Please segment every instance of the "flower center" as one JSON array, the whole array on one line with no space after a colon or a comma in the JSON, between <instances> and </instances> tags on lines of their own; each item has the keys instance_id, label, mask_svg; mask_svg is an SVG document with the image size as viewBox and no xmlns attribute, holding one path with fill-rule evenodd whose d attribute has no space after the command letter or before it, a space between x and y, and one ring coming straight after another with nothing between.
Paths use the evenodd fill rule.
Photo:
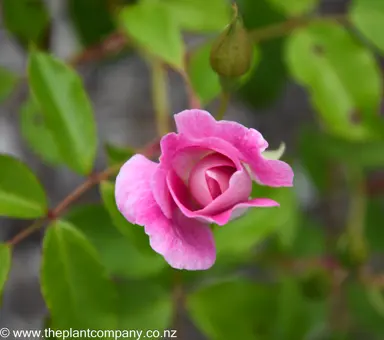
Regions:
<instances>
[{"instance_id":1,"label":"flower center","mask_svg":"<svg viewBox=\"0 0 384 340\"><path fill-rule=\"evenodd\" d=\"M232 161L222 155L214 154L205 157L195 165L191 172L188 183L190 192L195 200L203 207L210 203L226 191L229 186L229 181L231 177L236 170Z\"/></svg>"}]
</instances>

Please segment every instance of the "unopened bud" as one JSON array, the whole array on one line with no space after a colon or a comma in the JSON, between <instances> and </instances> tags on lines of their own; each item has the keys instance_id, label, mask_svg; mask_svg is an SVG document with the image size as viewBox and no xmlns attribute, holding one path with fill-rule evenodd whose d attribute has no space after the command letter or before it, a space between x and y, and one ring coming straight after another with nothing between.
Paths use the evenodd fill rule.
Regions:
<instances>
[{"instance_id":1,"label":"unopened bud","mask_svg":"<svg viewBox=\"0 0 384 340\"><path fill-rule=\"evenodd\" d=\"M248 72L251 69L253 57L253 45L250 39L247 31L244 26L241 18L238 13L237 6L234 4L234 17L230 23L213 44L210 56L210 63L213 70L222 77L227 78L234 78L242 76Z\"/></svg>"}]
</instances>

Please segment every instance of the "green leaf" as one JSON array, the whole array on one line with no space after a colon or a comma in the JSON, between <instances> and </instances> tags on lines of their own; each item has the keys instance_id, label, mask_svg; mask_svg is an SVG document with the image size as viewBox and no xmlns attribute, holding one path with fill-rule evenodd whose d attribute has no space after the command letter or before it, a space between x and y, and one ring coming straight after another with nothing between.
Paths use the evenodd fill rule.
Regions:
<instances>
[{"instance_id":1,"label":"green leaf","mask_svg":"<svg viewBox=\"0 0 384 340\"><path fill-rule=\"evenodd\" d=\"M292 74L296 80L310 91L313 104L318 110L328 130L334 134L350 140L365 139L370 136L370 131L364 125L352 122L352 113L358 113L362 119L376 112L380 105L382 90L382 83L378 66L372 53L356 42L345 29L335 24L319 23L311 25L307 28L298 30L289 38L286 51L286 59Z\"/></svg>"},{"instance_id":2,"label":"green leaf","mask_svg":"<svg viewBox=\"0 0 384 340\"><path fill-rule=\"evenodd\" d=\"M317 4L318 4L319 0L287 0L283 1L279 0L269 0L269 1L273 7L274 6L277 10L281 11L286 14L292 16L297 16L305 14L314 9Z\"/></svg>"},{"instance_id":3,"label":"green leaf","mask_svg":"<svg viewBox=\"0 0 384 340\"><path fill-rule=\"evenodd\" d=\"M97 250L103 264L110 274L130 278L139 278L151 276L160 272L165 267L165 262L162 258L152 251L149 255L144 254L133 244L132 240L121 234L114 226L110 216L104 206L100 205L87 205L77 207L71 210L65 219L84 234Z\"/></svg>"},{"instance_id":4,"label":"green leaf","mask_svg":"<svg viewBox=\"0 0 384 340\"><path fill-rule=\"evenodd\" d=\"M251 208L241 217L230 222L223 228L219 228L215 231L215 235L218 257L223 256L229 258L233 258L234 256L251 255L251 250L270 236L277 233L284 245L289 245L295 235L294 231L297 225L296 220L297 210L293 190L285 188L270 188L257 186L252 197L268 197L280 203L280 207L262 208Z\"/></svg>"},{"instance_id":5,"label":"green leaf","mask_svg":"<svg viewBox=\"0 0 384 340\"><path fill-rule=\"evenodd\" d=\"M116 291L112 283L108 278L95 249L84 236L69 223L61 221L57 221L50 225L45 236L43 244L42 277L42 290L45 301L51 314L54 327L64 329L74 328L83 329L116 329L117 323L116 307L117 299Z\"/></svg>"},{"instance_id":6,"label":"green leaf","mask_svg":"<svg viewBox=\"0 0 384 340\"><path fill-rule=\"evenodd\" d=\"M265 108L272 104L281 93L287 81L287 73L285 64L283 58L283 48L284 38L279 38L261 42L258 45L261 57L257 67L250 73L248 80L239 91L240 96L248 103L256 108ZM257 42L258 37L255 31L259 29L263 29L268 26L282 22L286 20L284 16L273 8L267 0L241 0L237 1L240 11L243 16L245 27L249 29Z\"/></svg>"},{"instance_id":7,"label":"green leaf","mask_svg":"<svg viewBox=\"0 0 384 340\"><path fill-rule=\"evenodd\" d=\"M129 159L135 154L135 150L131 149L132 148L125 147L125 148L107 143L105 146L105 150L107 155L108 163L111 166L125 163L128 159Z\"/></svg>"},{"instance_id":8,"label":"green leaf","mask_svg":"<svg viewBox=\"0 0 384 340\"><path fill-rule=\"evenodd\" d=\"M367 240L369 244L369 248L372 252L377 253L384 253L384 229L382 225L382 215L384 204L383 200L377 199L372 199L368 201L367 207L365 227L365 232Z\"/></svg>"},{"instance_id":9,"label":"green leaf","mask_svg":"<svg viewBox=\"0 0 384 340\"><path fill-rule=\"evenodd\" d=\"M53 136L64 162L68 167L77 172L84 175L91 172L96 154L97 144L96 128L91 105L82 84L80 77L70 68L61 61L53 57L43 53L33 51L30 55L28 69L30 86L41 110L46 124Z\"/></svg>"},{"instance_id":10,"label":"green leaf","mask_svg":"<svg viewBox=\"0 0 384 340\"><path fill-rule=\"evenodd\" d=\"M12 0L2 0L2 6L3 18L6 28L17 38L26 46L31 42L40 45L49 26L50 19L48 11L43 0L20 0L16 1Z\"/></svg>"},{"instance_id":11,"label":"green leaf","mask_svg":"<svg viewBox=\"0 0 384 340\"><path fill-rule=\"evenodd\" d=\"M23 137L26 141L33 152L39 156L48 163L54 165L58 165L62 163L60 154L52 133L47 127L43 115L36 102L33 98L31 98L20 107L20 118L21 132Z\"/></svg>"},{"instance_id":12,"label":"green leaf","mask_svg":"<svg viewBox=\"0 0 384 340\"><path fill-rule=\"evenodd\" d=\"M285 276L279 279L279 289L277 295L277 307L276 319L273 323L273 338L277 340L282 339L288 340L307 339L307 335L314 329L317 328L326 322L326 301L314 302L308 300L303 296L297 279L289 276Z\"/></svg>"},{"instance_id":13,"label":"green leaf","mask_svg":"<svg viewBox=\"0 0 384 340\"><path fill-rule=\"evenodd\" d=\"M127 6L120 12L119 17L122 27L130 38L131 36L144 49L151 54L160 58L165 62L177 68L182 69L183 65L184 46L180 30L177 22L173 16L162 3L154 2L144 2L137 5Z\"/></svg>"},{"instance_id":14,"label":"green leaf","mask_svg":"<svg viewBox=\"0 0 384 340\"><path fill-rule=\"evenodd\" d=\"M108 35L115 31L115 26L112 15L110 1L106 0L68 0L68 11L78 35L84 47L93 46L101 42Z\"/></svg>"},{"instance_id":15,"label":"green leaf","mask_svg":"<svg viewBox=\"0 0 384 340\"><path fill-rule=\"evenodd\" d=\"M356 283L350 283L347 287L348 307L355 323L367 330L372 331L379 335L384 336L384 315L382 310L383 302L383 294L382 292L378 294L376 288L365 287ZM378 297L380 301L372 301L372 296L376 300ZM375 304L380 303L379 310ZM375 306L371 303L374 302Z\"/></svg>"},{"instance_id":16,"label":"green leaf","mask_svg":"<svg viewBox=\"0 0 384 340\"><path fill-rule=\"evenodd\" d=\"M327 156L324 151L326 150L323 145L323 144L319 142L320 138L318 137L321 135L319 131L312 128L305 127L301 129L299 139L299 152L301 163L304 167L306 171L306 173L320 192L323 193L327 190L327 186L329 182L328 176L329 176L329 169Z\"/></svg>"},{"instance_id":17,"label":"green leaf","mask_svg":"<svg viewBox=\"0 0 384 340\"><path fill-rule=\"evenodd\" d=\"M382 33L384 29L384 3L380 0L353 0L350 10L350 17L352 22L363 35L372 43L384 53L384 37Z\"/></svg>"},{"instance_id":18,"label":"green leaf","mask_svg":"<svg viewBox=\"0 0 384 340\"><path fill-rule=\"evenodd\" d=\"M8 245L4 244L0 244L0 303L5 284L8 278L8 276L11 266L11 249Z\"/></svg>"},{"instance_id":19,"label":"green leaf","mask_svg":"<svg viewBox=\"0 0 384 340\"><path fill-rule=\"evenodd\" d=\"M348 165L360 167L364 169L371 170L384 166L384 156L382 151L384 146L384 142L380 140L362 141L350 141L334 136L325 133L321 133L312 129L308 129L306 132L306 138L304 142L308 144L308 153L312 147L312 152L314 152L317 159L325 159ZM321 169L323 172L323 168L321 165Z\"/></svg>"},{"instance_id":20,"label":"green leaf","mask_svg":"<svg viewBox=\"0 0 384 340\"><path fill-rule=\"evenodd\" d=\"M117 285L119 301L119 318L118 329L130 329L151 330L156 329L160 331L165 329L171 326L173 309L171 293L154 282L144 281L137 281L135 282L122 282Z\"/></svg>"},{"instance_id":21,"label":"green leaf","mask_svg":"<svg viewBox=\"0 0 384 340\"><path fill-rule=\"evenodd\" d=\"M195 49L192 53L188 62L188 73L193 87L203 105L207 104L220 94L221 90L221 87L218 75L213 71L210 65L210 54L212 43L208 43L210 44L205 44Z\"/></svg>"},{"instance_id":22,"label":"green leaf","mask_svg":"<svg viewBox=\"0 0 384 340\"><path fill-rule=\"evenodd\" d=\"M240 339L247 340L263 338L270 332L270 328L274 327L271 322L276 312L276 296L274 287L270 284L266 285L259 284L242 279L213 284L203 287L199 290L189 295L187 299L187 308L190 316L195 324L208 338L213 339L227 340Z\"/></svg>"},{"instance_id":23,"label":"green leaf","mask_svg":"<svg viewBox=\"0 0 384 340\"><path fill-rule=\"evenodd\" d=\"M304 218L301 222L298 230L291 250L291 254L296 257L301 257L305 258L312 257L316 257L324 255L326 247L325 240L324 229L314 221L309 218Z\"/></svg>"},{"instance_id":24,"label":"green leaf","mask_svg":"<svg viewBox=\"0 0 384 340\"><path fill-rule=\"evenodd\" d=\"M219 31L230 22L230 8L225 0L211 0L208 2L204 0L185 0L181 1L175 0L165 0L163 2L180 26L183 29L191 31L204 32Z\"/></svg>"},{"instance_id":25,"label":"green leaf","mask_svg":"<svg viewBox=\"0 0 384 340\"><path fill-rule=\"evenodd\" d=\"M8 98L15 88L19 80L19 78L17 75L3 67L0 67L0 103L7 99Z\"/></svg>"},{"instance_id":26,"label":"green leaf","mask_svg":"<svg viewBox=\"0 0 384 340\"><path fill-rule=\"evenodd\" d=\"M4 155L0 155L0 216L4 216L25 219L32 219L44 216L47 212L48 207L47 200L44 190L38 180L28 167L25 164L9 155Z\"/></svg>"}]
</instances>

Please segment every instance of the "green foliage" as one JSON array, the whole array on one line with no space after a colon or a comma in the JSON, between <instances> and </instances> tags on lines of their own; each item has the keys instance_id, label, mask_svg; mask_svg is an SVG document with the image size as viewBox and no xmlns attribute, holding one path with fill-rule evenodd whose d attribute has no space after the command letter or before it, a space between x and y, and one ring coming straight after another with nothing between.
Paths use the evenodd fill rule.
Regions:
<instances>
[{"instance_id":1,"label":"green foliage","mask_svg":"<svg viewBox=\"0 0 384 340\"><path fill-rule=\"evenodd\" d=\"M141 249L136 246L133 239L128 237L124 237L114 225L112 220L107 211L102 205L88 205L75 208L66 216L66 220L83 233L96 249L104 266L111 275L129 278L139 278L151 276L160 272L164 267L164 262L160 256L156 255L153 251L146 253ZM129 226L138 229L141 227L135 226ZM147 244L149 242L147 237Z\"/></svg>"},{"instance_id":2,"label":"green foliage","mask_svg":"<svg viewBox=\"0 0 384 340\"><path fill-rule=\"evenodd\" d=\"M366 287L356 283L350 283L347 287L346 293L348 298L348 306L351 312L354 322L363 327L368 331L374 332L376 334L382 336L384 335L384 302L383 293L374 288Z\"/></svg>"},{"instance_id":3,"label":"green foliage","mask_svg":"<svg viewBox=\"0 0 384 340\"><path fill-rule=\"evenodd\" d=\"M4 155L0 155L0 216L13 217L23 219L31 219L44 216L47 212L47 199L44 190L36 177L26 165L12 156L2 154Z\"/></svg>"},{"instance_id":4,"label":"green foliage","mask_svg":"<svg viewBox=\"0 0 384 340\"><path fill-rule=\"evenodd\" d=\"M183 68L184 61L183 60L184 46L177 20L163 3L153 2L143 2L137 5L129 6L125 7L121 12L119 16L121 26L125 31L128 36L133 38L145 51L161 59L165 62L179 69Z\"/></svg>"},{"instance_id":5,"label":"green foliage","mask_svg":"<svg viewBox=\"0 0 384 340\"><path fill-rule=\"evenodd\" d=\"M285 276L280 279L279 288L277 292L277 309L271 338L277 340L283 338L289 340L306 339L312 331L319 328L324 323L326 314L326 305L325 300L319 299L315 303L306 298L302 289L302 282L298 282L294 277Z\"/></svg>"},{"instance_id":6,"label":"green foliage","mask_svg":"<svg viewBox=\"0 0 384 340\"><path fill-rule=\"evenodd\" d=\"M37 52L32 52L29 57L28 73L31 88L43 115L46 124L53 136L61 155L63 162L71 169L81 174L88 174L92 170L97 148L96 128L91 105L86 94L79 76L70 68L61 61L53 57L43 53Z\"/></svg>"},{"instance_id":7,"label":"green foliage","mask_svg":"<svg viewBox=\"0 0 384 340\"><path fill-rule=\"evenodd\" d=\"M384 230L383 225L381 221L384 203L383 205L383 200L379 198L380 199L372 199L368 201L367 208L365 226L366 226L365 231L365 235L369 244L370 250L374 253L384 253L384 242L383 244L384 236Z\"/></svg>"},{"instance_id":8,"label":"green foliage","mask_svg":"<svg viewBox=\"0 0 384 340\"><path fill-rule=\"evenodd\" d=\"M219 77L211 68L209 59L212 43L204 44L196 48L191 55L188 64L188 73L193 87L200 99L203 105L208 103L220 94L221 88Z\"/></svg>"},{"instance_id":9,"label":"green foliage","mask_svg":"<svg viewBox=\"0 0 384 340\"><path fill-rule=\"evenodd\" d=\"M170 292L165 288L154 282L146 281L134 281L130 282L122 282L117 284L117 288L119 299L118 309L119 313L118 325L118 329L125 329L154 330L152 329L162 330L170 327L172 318L173 307Z\"/></svg>"},{"instance_id":10,"label":"green foliage","mask_svg":"<svg viewBox=\"0 0 384 340\"><path fill-rule=\"evenodd\" d=\"M84 55L90 60L101 61L113 50L132 48L150 63L156 63L165 81L154 92L154 111L160 112L158 104L174 108L174 93L165 89L166 77L173 76L191 85L204 108L223 93L253 110L277 104L287 81L296 81L309 95L317 127L304 128L298 119L298 150L289 145L290 161L284 159L285 145L262 153L263 157L300 165L317 188L314 202L303 202L308 193L300 176L295 177L294 188L279 188L254 185L251 196L255 198L270 198L280 203L279 207L250 209L224 226L212 226L217 252L216 264L207 271L179 271L170 267L162 256L152 249L145 227L129 223L116 206L113 178L119 167L137 153L133 148L102 142L109 169L93 174L98 142L92 107L79 75L65 62L45 53L50 41L50 19L43 0L2 0L3 23L12 37L28 51L27 75L17 75L0 66L0 102L9 98L16 85L29 96L19 109L20 132L29 149L46 165L68 168L88 178L56 207L49 208L45 191L27 165L9 155L0 155L0 217L38 220L7 243L0 243L0 298L11 268L11 251L32 232L48 225L44 233L41 280L42 292L50 314L46 319L44 329L160 330L184 327L175 318L182 310L207 340L348 340L354 338L383 339L384 295L381 276L368 260L383 257L383 196L377 184L378 197L369 197L371 190L364 191L363 186L371 172L380 174L384 166L384 121L381 113L383 94L382 74L375 51L384 52L384 6L382 0L353 0L346 15L324 15L316 12L319 0L237 0L247 33L231 24L231 4L225 0L68 0L68 13L78 39L85 49L69 60L76 61ZM100 203L76 205L82 194L99 184ZM164 115L154 115L162 129L171 132L174 127L167 120L173 113L164 108ZM185 47L183 33L199 35L200 43ZM354 170L362 174L357 187L349 180ZM106 37L125 34L127 39L110 40ZM281 125L287 120L279 116L274 123ZM154 160L155 147L145 155ZM344 302L341 310L333 310L340 300ZM244 141L249 135L241 135L235 144ZM242 45L249 36L252 44ZM350 211L344 215L344 202ZM169 237L160 233L151 237ZM212 114L218 116L214 104Z\"/></svg>"},{"instance_id":11,"label":"green foliage","mask_svg":"<svg viewBox=\"0 0 384 340\"><path fill-rule=\"evenodd\" d=\"M52 132L47 128L44 117L36 101L32 96L28 101L23 104L20 109L20 126L22 135L25 140L32 151L48 163L54 165L58 165L62 163L62 161L59 150L53 136Z\"/></svg>"},{"instance_id":12,"label":"green foliage","mask_svg":"<svg viewBox=\"0 0 384 340\"><path fill-rule=\"evenodd\" d=\"M0 264L1 262L0 269L0 304L3 290L8 277L9 272L11 267L11 247L5 244L0 244Z\"/></svg>"},{"instance_id":13,"label":"green foliage","mask_svg":"<svg viewBox=\"0 0 384 340\"><path fill-rule=\"evenodd\" d=\"M117 294L102 265L96 250L80 231L76 230L70 223L58 221L50 225L45 236L43 246L42 275L41 279L43 296L51 314L53 327L61 329L77 328L82 329L115 329L117 325L116 308Z\"/></svg>"},{"instance_id":14,"label":"green foliage","mask_svg":"<svg viewBox=\"0 0 384 340\"><path fill-rule=\"evenodd\" d=\"M225 0L211 0L208 2L204 0L185 0L181 1L175 0L163 0L164 4L178 23L181 28L188 31L205 32L219 31L228 24L230 17L230 12L228 4Z\"/></svg>"},{"instance_id":15,"label":"green foliage","mask_svg":"<svg viewBox=\"0 0 384 340\"><path fill-rule=\"evenodd\" d=\"M107 35L113 33L115 29L115 25L111 10L112 12L111 3L107 0L68 0L68 11L78 35L82 43L86 47L95 45L102 41Z\"/></svg>"},{"instance_id":16,"label":"green foliage","mask_svg":"<svg viewBox=\"0 0 384 340\"><path fill-rule=\"evenodd\" d=\"M281 207L261 208L252 208L243 216L230 222L224 227L220 227L215 231L215 235L218 257L222 257L230 259L235 256L240 258L246 254L250 255L253 248L261 243L269 236L278 233L279 238L285 245L290 243L292 237L294 237L296 223L295 220L297 212L293 205L295 205L295 199L292 190L284 188L278 189L271 189L256 186L254 190L255 194L252 197L261 197L270 198L280 203ZM222 262L222 259L217 260Z\"/></svg>"},{"instance_id":17,"label":"green foliage","mask_svg":"<svg viewBox=\"0 0 384 340\"><path fill-rule=\"evenodd\" d=\"M277 9L288 15L294 16L298 16L306 13L315 8L315 7L319 2L319 0L289 0L285 1L275 0L269 0L272 6L273 6Z\"/></svg>"},{"instance_id":18,"label":"green foliage","mask_svg":"<svg viewBox=\"0 0 384 340\"><path fill-rule=\"evenodd\" d=\"M246 340L261 337L265 337L270 331L271 324L270 321L274 316L276 312L276 297L273 285L265 285L256 283L246 280L239 279L226 282L216 283L204 287L190 294L187 301L187 307L191 317L196 326L206 334L211 339L216 339L227 340L237 338Z\"/></svg>"},{"instance_id":19,"label":"green foliage","mask_svg":"<svg viewBox=\"0 0 384 340\"><path fill-rule=\"evenodd\" d=\"M369 132L364 125L352 123L352 114L357 113L363 118L378 110L382 91L382 83L373 54L362 46L356 43L346 30L336 24L312 24L307 28L296 31L288 40L286 54L287 62L292 74L299 83L307 87L310 93L313 104L318 109L322 119L328 130L334 134L344 138L361 140L369 137Z\"/></svg>"},{"instance_id":20,"label":"green foliage","mask_svg":"<svg viewBox=\"0 0 384 340\"><path fill-rule=\"evenodd\" d=\"M314 267L309 269L304 272L301 278L300 285L301 290L303 295L309 299L317 301L326 299L331 292L332 288L332 279L328 271L324 267L319 266L318 268Z\"/></svg>"},{"instance_id":21,"label":"green foliage","mask_svg":"<svg viewBox=\"0 0 384 340\"><path fill-rule=\"evenodd\" d=\"M2 11L4 23L9 32L15 36L26 48L30 42L39 46L44 42L45 36L48 32L50 21L48 11L43 0L20 0L16 1L10 0L2 0Z\"/></svg>"},{"instance_id":22,"label":"green foliage","mask_svg":"<svg viewBox=\"0 0 384 340\"><path fill-rule=\"evenodd\" d=\"M281 93L287 80L287 73L283 57L283 53L284 39L280 38L262 41L259 45L261 58L257 68L254 69L247 82L239 91L241 98L246 102L256 108L264 108L270 106L277 98ZM271 6L267 0L260 0L256 1L250 0L238 0L240 12L243 16L245 26L251 31L264 28L284 21L285 17ZM257 40L257 36L253 35L253 39Z\"/></svg>"},{"instance_id":23,"label":"green foliage","mask_svg":"<svg viewBox=\"0 0 384 340\"><path fill-rule=\"evenodd\" d=\"M384 29L384 3L379 0L353 0L351 5L350 12L351 19L353 23L357 28L363 35L367 39L384 53L384 37L382 33Z\"/></svg>"},{"instance_id":24,"label":"green foliage","mask_svg":"<svg viewBox=\"0 0 384 340\"><path fill-rule=\"evenodd\" d=\"M300 258L306 258L319 257L325 254L325 250L326 251L324 230L323 226L319 225L314 221L306 217L301 219L298 229L296 233L292 247L290 253L293 257Z\"/></svg>"},{"instance_id":25,"label":"green foliage","mask_svg":"<svg viewBox=\"0 0 384 340\"><path fill-rule=\"evenodd\" d=\"M0 103L7 99L10 94L11 94L18 82L19 81L18 76L6 69L2 67L0 67Z\"/></svg>"},{"instance_id":26,"label":"green foliage","mask_svg":"<svg viewBox=\"0 0 384 340\"><path fill-rule=\"evenodd\" d=\"M132 149L127 147L122 147L114 145L107 143L105 146L105 150L107 155L107 159L109 166L122 164L124 163L135 154L135 150Z\"/></svg>"}]
</instances>

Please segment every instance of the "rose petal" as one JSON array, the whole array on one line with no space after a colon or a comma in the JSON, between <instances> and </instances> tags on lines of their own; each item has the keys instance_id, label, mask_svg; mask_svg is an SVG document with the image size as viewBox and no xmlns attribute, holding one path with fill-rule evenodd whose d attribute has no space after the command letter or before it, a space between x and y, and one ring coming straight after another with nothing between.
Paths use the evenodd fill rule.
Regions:
<instances>
[{"instance_id":1,"label":"rose petal","mask_svg":"<svg viewBox=\"0 0 384 340\"><path fill-rule=\"evenodd\" d=\"M226 157L218 153L214 153L207 156L203 159L198 162L192 170L187 184L190 190L192 195L199 204L204 207L213 201L212 196L209 189L208 184L206 180L206 173L208 169L219 166L225 166L234 168L234 163Z\"/></svg>"},{"instance_id":2,"label":"rose petal","mask_svg":"<svg viewBox=\"0 0 384 340\"><path fill-rule=\"evenodd\" d=\"M189 147L178 151L174 156L172 160L172 168L181 179L186 183L189 177L190 172L195 165L202 159L209 154L213 153L215 151L205 149L200 147Z\"/></svg>"},{"instance_id":3,"label":"rose petal","mask_svg":"<svg viewBox=\"0 0 384 340\"><path fill-rule=\"evenodd\" d=\"M212 168L206 171L206 177L210 178L216 181L220 189L221 193L225 192L229 187L229 183L230 179L234 172L232 168L221 166L223 167L218 167Z\"/></svg>"},{"instance_id":4,"label":"rose petal","mask_svg":"<svg viewBox=\"0 0 384 340\"><path fill-rule=\"evenodd\" d=\"M170 172L167 177L168 188L169 188L171 195L176 204L184 215L190 218L198 218L210 222L214 222L214 216L219 214L229 209L237 204L242 203L247 201L252 189L251 180L248 174L245 170L234 172L234 174L230 180L228 189L221 195L214 200L208 205L202 209L196 210L190 209L194 206L191 203L191 197L188 189L179 177L174 172Z\"/></svg>"},{"instance_id":5,"label":"rose petal","mask_svg":"<svg viewBox=\"0 0 384 340\"><path fill-rule=\"evenodd\" d=\"M205 173L205 178L208 188L212 200L216 199L218 196L222 194L222 192L218 182L214 179L206 174Z\"/></svg>"},{"instance_id":6,"label":"rose petal","mask_svg":"<svg viewBox=\"0 0 384 340\"><path fill-rule=\"evenodd\" d=\"M289 187L293 186L294 173L291 167L286 163L282 161L278 160L268 160L261 156L255 157L253 161L249 161L248 163L250 167L257 182L261 184L266 185L272 187Z\"/></svg>"},{"instance_id":7,"label":"rose petal","mask_svg":"<svg viewBox=\"0 0 384 340\"><path fill-rule=\"evenodd\" d=\"M121 168L116 178L115 189L115 195L117 207L125 218L131 223L143 225L149 217L144 213L149 209L151 205L156 205L152 198L152 192L149 184L150 180L158 166L159 165L138 154L130 158Z\"/></svg>"},{"instance_id":8,"label":"rose petal","mask_svg":"<svg viewBox=\"0 0 384 340\"><path fill-rule=\"evenodd\" d=\"M210 268L214 264L216 257L216 250L212 231L207 224L191 219L186 218L182 213L178 212L172 221L165 218L160 218L147 226L145 229L147 234L150 235L150 243L152 248L157 252L164 256L165 260L173 267L177 269L198 270L205 270Z\"/></svg>"},{"instance_id":9,"label":"rose petal","mask_svg":"<svg viewBox=\"0 0 384 340\"><path fill-rule=\"evenodd\" d=\"M165 188L166 186L166 177L168 172L173 171L172 164L178 152L183 152L184 149L192 147L208 150L219 153L229 158L235 165L237 169L241 169L242 167L239 157L239 153L237 149L225 141L217 138L207 138L203 141L190 140L183 135L178 135L174 133L169 133L162 138L161 143L162 154L160 158L160 165L156 171L156 173L153 178L152 185L153 194L157 202L166 216L170 219L170 212L172 209L172 201Z\"/></svg>"},{"instance_id":10,"label":"rose petal","mask_svg":"<svg viewBox=\"0 0 384 340\"><path fill-rule=\"evenodd\" d=\"M155 172L157 164L147 159L141 155L135 155L123 165L116 179L116 188L115 193L117 205L121 213L132 223L144 225L145 231L149 236L151 246L155 251L164 256L165 260L173 267L177 269L200 270L204 270L209 268L215 263L216 253L212 232L208 225L202 223L195 220L188 219L182 215L177 208L173 213L172 220L168 219L157 204L153 196L150 184L150 180Z\"/></svg>"},{"instance_id":11,"label":"rose petal","mask_svg":"<svg viewBox=\"0 0 384 340\"><path fill-rule=\"evenodd\" d=\"M221 138L229 143L239 150L242 160L250 166L255 177L261 184L275 187L282 186L292 186L294 174L291 168L287 163L277 160L269 160L264 158L261 153L268 147L268 144L260 133L253 129L248 129L238 123L226 121L221 121L217 122L208 112L201 110L187 110L175 115L175 119L178 131L183 134L191 138L200 139L210 136Z\"/></svg>"},{"instance_id":12,"label":"rose petal","mask_svg":"<svg viewBox=\"0 0 384 340\"><path fill-rule=\"evenodd\" d=\"M227 141L231 144L238 148L238 147L242 148L244 145L256 147L262 152L268 147L268 143L258 131L253 129L249 129L238 123L227 121L216 121L212 115L208 111L193 109L195 110L186 110L174 115L175 120L178 132L186 135L189 137L199 139L209 137L217 137Z\"/></svg>"},{"instance_id":13,"label":"rose petal","mask_svg":"<svg viewBox=\"0 0 384 340\"><path fill-rule=\"evenodd\" d=\"M226 224L230 221L241 216L251 207L278 207L279 203L273 200L266 198L255 198L257 199L252 199L246 202L243 202L238 204L224 212L216 215L212 217L213 221L217 224L222 226Z\"/></svg>"},{"instance_id":14,"label":"rose petal","mask_svg":"<svg viewBox=\"0 0 384 340\"><path fill-rule=\"evenodd\" d=\"M172 213L173 207L172 209L173 202L169 191L167 185L165 178L166 178L167 170L162 164L159 164L153 175L150 180L152 192L156 202L160 207L162 211L167 218L172 218Z\"/></svg>"}]
</instances>

